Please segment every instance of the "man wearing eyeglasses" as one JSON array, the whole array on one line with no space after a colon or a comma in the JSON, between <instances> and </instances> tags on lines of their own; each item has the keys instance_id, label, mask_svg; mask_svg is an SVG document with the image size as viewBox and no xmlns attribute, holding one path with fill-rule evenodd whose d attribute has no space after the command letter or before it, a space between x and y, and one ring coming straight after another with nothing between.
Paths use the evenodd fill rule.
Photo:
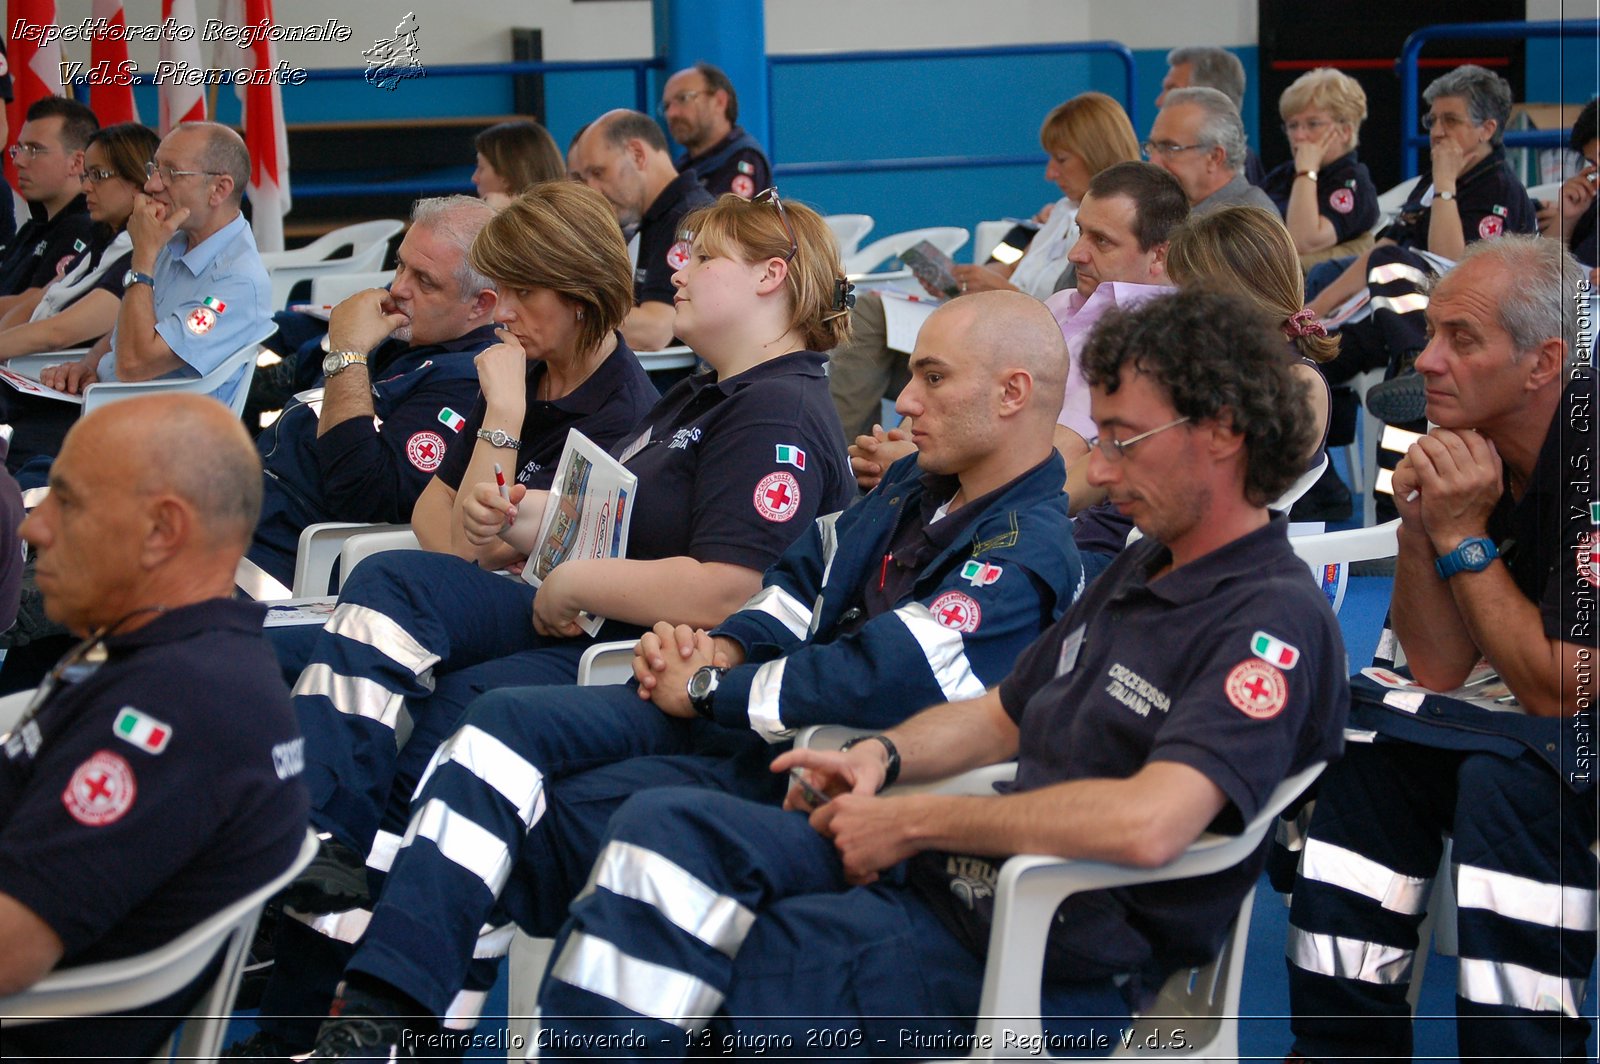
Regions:
<instances>
[{"instance_id":1,"label":"man wearing eyeglasses","mask_svg":"<svg viewBox=\"0 0 1600 1064\"><path fill-rule=\"evenodd\" d=\"M248 151L239 135L224 125L208 123L183 123L165 137L147 169L148 179L127 224L133 247L116 328L79 361L46 368L39 379L47 386L76 395L94 381L143 381L167 377L199 377L216 368L271 318L271 286L240 204L251 167ZM76 410L65 403L33 398L7 464L14 470L33 456L55 454ZM235 379L220 386L219 394L231 394Z\"/></svg>"},{"instance_id":2,"label":"man wearing eyeglasses","mask_svg":"<svg viewBox=\"0 0 1600 1064\"><path fill-rule=\"evenodd\" d=\"M1286 518L1264 508L1301 470L1310 430L1283 346L1241 300L1203 292L1182 292L1107 315L1085 355L1098 431L1090 475L1146 533L985 692L948 701L842 751L794 750L772 762L773 771L802 770L817 798L797 781L781 810L724 794L672 788L637 792L610 819L586 890L572 903L539 997L544 1037L560 1057L687 1056L697 1047L754 1047L825 1026L840 1044L881 1056L970 1036L991 929L997 871L1007 854L1039 853L1153 867L1169 863L1206 831L1236 833L1287 775L1338 754L1348 697L1340 632L1326 601L1286 540ZM1120 1018L1147 1007L1170 973L1210 960L1264 862L1264 853L1203 879L1073 895L1058 909L1045 949L1043 1003L1051 1033L1112 1046ZM1017 758L1015 786L989 797L878 794L894 781L921 782Z\"/></svg>"},{"instance_id":3,"label":"man wearing eyeglasses","mask_svg":"<svg viewBox=\"0 0 1600 1064\"><path fill-rule=\"evenodd\" d=\"M634 278L634 307L621 326L624 339L636 351L656 351L672 342L674 317L672 275L688 262L688 246L679 237L679 223L688 210L714 202L694 173L679 173L668 154L666 139L658 125L644 113L619 109L606 113L586 127L569 150L568 170L609 202L626 237L639 236Z\"/></svg>"},{"instance_id":4,"label":"man wearing eyeglasses","mask_svg":"<svg viewBox=\"0 0 1600 1064\"><path fill-rule=\"evenodd\" d=\"M170 941L285 870L303 845L308 801L300 777L303 753L287 690L262 633L262 609L231 599L234 568L246 545L261 501L261 466L239 420L219 404L192 395L128 399L90 414L74 426L52 471L53 490L20 529L38 555L38 581L49 617L87 638L54 669L19 725L0 743L0 995L15 994L55 970L137 956ZM150 1016L12 1028L0 1032L5 1057L147 1058L194 1002L204 985L188 987L150 1008Z\"/></svg>"},{"instance_id":5,"label":"man wearing eyeglasses","mask_svg":"<svg viewBox=\"0 0 1600 1064\"><path fill-rule=\"evenodd\" d=\"M1243 126L1236 107L1226 95L1215 89L1195 87L1168 90L1143 149L1149 161L1173 174L1183 188L1195 216L1232 205L1256 206L1276 211L1269 197L1246 179L1242 171L1247 146Z\"/></svg>"},{"instance_id":6,"label":"man wearing eyeglasses","mask_svg":"<svg viewBox=\"0 0 1600 1064\"><path fill-rule=\"evenodd\" d=\"M91 110L65 97L47 97L31 105L15 145L9 150L18 172L18 191L29 204L31 217L12 239L0 268L0 311L5 311L27 299L30 310L44 286L71 267L88 248L93 224L82 194L83 157L89 138L100 126Z\"/></svg>"},{"instance_id":7,"label":"man wearing eyeglasses","mask_svg":"<svg viewBox=\"0 0 1600 1064\"><path fill-rule=\"evenodd\" d=\"M674 163L679 172L693 172L713 197L730 191L747 199L772 184L770 163L757 141L737 123L738 99L731 81L721 69L703 61L670 76L664 87L659 113L674 140L687 150Z\"/></svg>"}]
</instances>

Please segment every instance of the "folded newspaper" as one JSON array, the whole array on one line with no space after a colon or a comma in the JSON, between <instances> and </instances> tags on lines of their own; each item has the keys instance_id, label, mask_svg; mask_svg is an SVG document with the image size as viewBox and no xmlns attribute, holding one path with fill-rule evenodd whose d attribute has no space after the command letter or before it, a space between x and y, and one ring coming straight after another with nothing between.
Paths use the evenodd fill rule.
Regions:
<instances>
[{"instance_id":1,"label":"folded newspaper","mask_svg":"<svg viewBox=\"0 0 1600 1064\"><path fill-rule=\"evenodd\" d=\"M563 561L581 558L625 558L637 477L581 432L575 429L570 429L535 543L522 574L524 580L536 587ZM591 636L597 635L605 618L580 612L577 623Z\"/></svg>"},{"instance_id":2,"label":"folded newspaper","mask_svg":"<svg viewBox=\"0 0 1600 1064\"><path fill-rule=\"evenodd\" d=\"M0 380L20 393L82 405L84 399L81 394L73 394L48 387L35 380L8 369L0 368Z\"/></svg>"}]
</instances>

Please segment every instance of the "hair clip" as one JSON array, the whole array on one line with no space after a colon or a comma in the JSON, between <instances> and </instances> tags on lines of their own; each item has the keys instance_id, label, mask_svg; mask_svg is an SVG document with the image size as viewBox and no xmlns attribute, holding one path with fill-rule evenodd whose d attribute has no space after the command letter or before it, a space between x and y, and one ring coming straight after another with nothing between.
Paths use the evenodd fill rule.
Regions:
<instances>
[{"instance_id":1,"label":"hair clip","mask_svg":"<svg viewBox=\"0 0 1600 1064\"><path fill-rule=\"evenodd\" d=\"M855 286L842 277L835 281L834 289L833 310L843 310L854 307L856 303Z\"/></svg>"}]
</instances>

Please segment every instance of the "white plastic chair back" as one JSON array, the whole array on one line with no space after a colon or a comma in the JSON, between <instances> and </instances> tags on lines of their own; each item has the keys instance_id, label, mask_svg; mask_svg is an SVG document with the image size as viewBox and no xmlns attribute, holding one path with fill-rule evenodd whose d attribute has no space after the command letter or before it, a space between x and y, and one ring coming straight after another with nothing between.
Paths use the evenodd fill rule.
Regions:
<instances>
[{"instance_id":1,"label":"white plastic chair back","mask_svg":"<svg viewBox=\"0 0 1600 1064\"><path fill-rule=\"evenodd\" d=\"M694 367L698 362L698 356L686 345L676 345L655 351L639 351L635 353L643 369L648 373Z\"/></svg>"},{"instance_id":2,"label":"white plastic chair back","mask_svg":"<svg viewBox=\"0 0 1600 1064\"><path fill-rule=\"evenodd\" d=\"M1409 178L1379 195L1377 201L1378 209L1378 218L1370 230L1374 234L1393 221L1406 201L1408 192L1416 182L1416 178Z\"/></svg>"},{"instance_id":3,"label":"white plastic chair back","mask_svg":"<svg viewBox=\"0 0 1600 1064\"><path fill-rule=\"evenodd\" d=\"M340 562L340 582L342 583L360 562L375 554L393 550L413 550L420 549L415 533L408 529L400 530L355 534L344 540L339 556Z\"/></svg>"},{"instance_id":4,"label":"white plastic chair back","mask_svg":"<svg viewBox=\"0 0 1600 1064\"><path fill-rule=\"evenodd\" d=\"M278 876L167 944L143 954L119 960L58 970L23 992L0 999L0 1016L6 1025L17 1026L73 1016L114 1015L157 1002L189 985L219 953L223 959L215 978L190 1011L177 1036L178 1059L215 1059L221 1047L241 976L242 966L263 905L310 862L318 847L317 835L309 829L294 862ZM171 1040L154 1059L164 1061L171 1055Z\"/></svg>"},{"instance_id":5,"label":"white plastic chair back","mask_svg":"<svg viewBox=\"0 0 1600 1064\"><path fill-rule=\"evenodd\" d=\"M838 244L841 258L847 257L857 250L861 241L873 228L874 220L871 216L863 214L838 214L824 216L823 220L833 233Z\"/></svg>"},{"instance_id":6,"label":"white plastic chair back","mask_svg":"<svg viewBox=\"0 0 1600 1064\"><path fill-rule=\"evenodd\" d=\"M1305 563L1326 593L1331 587L1330 604L1337 615L1340 610L1348 582L1350 567L1355 562L1394 557L1397 553L1397 533L1399 521L1395 519L1382 525L1290 537L1290 546Z\"/></svg>"},{"instance_id":7,"label":"white plastic chair back","mask_svg":"<svg viewBox=\"0 0 1600 1064\"><path fill-rule=\"evenodd\" d=\"M323 596L330 593L333 569L348 541L357 536L396 533L411 534L413 546L415 538L408 523L323 522L311 525L302 530L297 545L297 552L292 597L308 597Z\"/></svg>"},{"instance_id":8,"label":"white plastic chair back","mask_svg":"<svg viewBox=\"0 0 1600 1064\"><path fill-rule=\"evenodd\" d=\"M868 271L888 258L895 257L921 241L926 240L951 257L967 242L969 235L967 229L956 227L931 227L906 231L878 239L843 259L847 274L860 274Z\"/></svg>"},{"instance_id":9,"label":"white plastic chair back","mask_svg":"<svg viewBox=\"0 0 1600 1064\"><path fill-rule=\"evenodd\" d=\"M973 260L977 265L987 262L994 250L1016 224L1005 220L986 220L978 223L974 231Z\"/></svg>"},{"instance_id":10,"label":"white plastic chair back","mask_svg":"<svg viewBox=\"0 0 1600 1064\"><path fill-rule=\"evenodd\" d=\"M380 269L391 238L403 230L406 223L392 219L382 219L343 227L333 231L304 247L288 251L263 253L261 259L269 274L272 285L272 305L276 310L284 307L294 286L301 281L333 274L370 272ZM348 258L329 258L345 245L352 249Z\"/></svg>"},{"instance_id":11,"label":"white plastic chair back","mask_svg":"<svg viewBox=\"0 0 1600 1064\"><path fill-rule=\"evenodd\" d=\"M334 306L357 292L372 288L382 288L391 283L394 277L394 271L378 270L379 271L339 273L316 277L311 280L310 302L315 305Z\"/></svg>"}]
</instances>

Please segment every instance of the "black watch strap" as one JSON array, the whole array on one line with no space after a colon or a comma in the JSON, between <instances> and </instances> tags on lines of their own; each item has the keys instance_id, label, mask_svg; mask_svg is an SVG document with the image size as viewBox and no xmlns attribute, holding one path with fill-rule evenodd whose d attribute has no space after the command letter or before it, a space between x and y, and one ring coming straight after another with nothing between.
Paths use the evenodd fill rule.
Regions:
<instances>
[{"instance_id":1,"label":"black watch strap","mask_svg":"<svg viewBox=\"0 0 1600 1064\"><path fill-rule=\"evenodd\" d=\"M850 739L840 747L841 751L847 751L859 743L871 740L881 743L887 752L887 764L883 781L877 789L878 793L893 785L897 780L901 770L901 758L895 745L885 734L873 734Z\"/></svg>"}]
</instances>

